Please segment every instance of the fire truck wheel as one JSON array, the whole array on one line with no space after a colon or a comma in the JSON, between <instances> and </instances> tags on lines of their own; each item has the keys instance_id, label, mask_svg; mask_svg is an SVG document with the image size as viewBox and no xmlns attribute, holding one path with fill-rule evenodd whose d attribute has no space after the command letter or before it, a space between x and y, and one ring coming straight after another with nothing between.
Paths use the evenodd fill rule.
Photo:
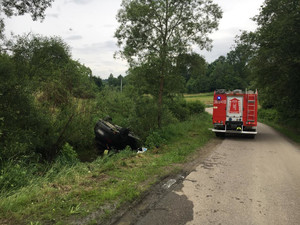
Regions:
<instances>
[{"instance_id":1,"label":"fire truck wheel","mask_svg":"<svg viewBox=\"0 0 300 225\"><path fill-rule=\"evenodd\" d=\"M256 135L254 134L250 134L249 133L248 138L252 139L256 139L255 138Z\"/></svg>"},{"instance_id":2,"label":"fire truck wheel","mask_svg":"<svg viewBox=\"0 0 300 225\"><path fill-rule=\"evenodd\" d=\"M225 133L218 132L214 133L216 134L216 137L225 137Z\"/></svg>"}]
</instances>

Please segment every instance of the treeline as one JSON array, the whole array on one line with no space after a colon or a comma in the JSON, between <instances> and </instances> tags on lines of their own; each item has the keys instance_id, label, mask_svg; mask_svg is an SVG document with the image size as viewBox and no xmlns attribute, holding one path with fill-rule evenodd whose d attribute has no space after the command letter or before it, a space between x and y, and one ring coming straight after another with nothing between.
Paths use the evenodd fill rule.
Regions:
<instances>
[{"instance_id":1,"label":"treeline","mask_svg":"<svg viewBox=\"0 0 300 225\"><path fill-rule=\"evenodd\" d=\"M203 57L196 53L181 55L178 57L177 68L178 73L184 78L185 84L185 93L197 93L210 92L220 88L227 89L244 89L250 86L250 82L251 80L249 71L247 67L245 67L247 60L238 56L245 53L238 49L230 51L226 56L221 56L216 60L211 63L207 63Z\"/></svg>"},{"instance_id":2,"label":"treeline","mask_svg":"<svg viewBox=\"0 0 300 225\"><path fill-rule=\"evenodd\" d=\"M171 81L172 83L176 83L176 91L179 93L196 93L211 92L217 89L242 89L249 88L253 83L253 79L251 76L250 69L246 66L249 61L247 57L248 52L244 49L236 48L228 53L226 56L221 56L211 63L207 62L204 57L195 52L191 53L182 54L177 57L176 64L172 72L173 79ZM144 90L151 78L154 84L154 80L155 75L151 74L152 67L149 65L142 65L142 66L134 68L128 71L128 75L124 77L121 75L114 77L111 73L108 79L102 80L102 84L119 89L120 90L122 84L123 88L132 79L136 80L136 83L140 82ZM142 83L145 76L150 77ZM155 85L151 85L152 89Z\"/></svg>"}]
</instances>

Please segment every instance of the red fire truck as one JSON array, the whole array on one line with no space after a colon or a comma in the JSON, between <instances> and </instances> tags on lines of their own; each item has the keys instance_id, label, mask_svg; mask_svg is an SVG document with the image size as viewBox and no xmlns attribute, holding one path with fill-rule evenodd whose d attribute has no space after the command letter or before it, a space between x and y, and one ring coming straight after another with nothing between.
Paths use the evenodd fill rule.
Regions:
<instances>
[{"instance_id":1,"label":"red fire truck","mask_svg":"<svg viewBox=\"0 0 300 225\"><path fill-rule=\"evenodd\" d=\"M213 127L212 131L215 132L216 136L225 136L226 133L233 133L246 134L250 137L254 138L257 133L257 101L258 95L257 90L254 92L249 90L244 92L241 90L227 91L223 89L219 89L214 92L213 111Z\"/></svg>"}]
</instances>

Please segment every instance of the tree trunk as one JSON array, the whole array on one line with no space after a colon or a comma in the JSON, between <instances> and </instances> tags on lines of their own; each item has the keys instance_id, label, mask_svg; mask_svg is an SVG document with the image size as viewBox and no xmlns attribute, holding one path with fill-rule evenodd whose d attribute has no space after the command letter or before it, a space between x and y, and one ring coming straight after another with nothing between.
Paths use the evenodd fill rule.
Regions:
<instances>
[{"instance_id":1,"label":"tree trunk","mask_svg":"<svg viewBox=\"0 0 300 225\"><path fill-rule=\"evenodd\" d=\"M158 100L158 127L161 128L162 121L163 107L163 100L164 82L165 74L167 70L166 69L167 49L167 44L168 28L168 24L169 18L168 14L169 8L169 2L170 1L166 0L166 9L164 21L164 26L163 45L160 53L161 65L160 84Z\"/></svg>"},{"instance_id":2,"label":"tree trunk","mask_svg":"<svg viewBox=\"0 0 300 225\"><path fill-rule=\"evenodd\" d=\"M158 121L158 127L161 128L162 116L162 112L163 96L164 81L164 77L162 76L161 75L160 82L160 86L158 100L158 119L157 117Z\"/></svg>"}]
</instances>

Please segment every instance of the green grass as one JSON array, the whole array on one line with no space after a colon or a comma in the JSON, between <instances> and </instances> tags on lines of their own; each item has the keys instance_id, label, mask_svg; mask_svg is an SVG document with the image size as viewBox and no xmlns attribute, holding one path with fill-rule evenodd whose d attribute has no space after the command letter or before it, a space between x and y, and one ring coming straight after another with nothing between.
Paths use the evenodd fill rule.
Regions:
<instances>
[{"instance_id":1,"label":"green grass","mask_svg":"<svg viewBox=\"0 0 300 225\"><path fill-rule=\"evenodd\" d=\"M299 129L293 128L293 127L281 124L271 121L264 119L259 119L259 121L272 127L278 131L283 134L290 139L297 143L300 143L300 134Z\"/></svg>"},{"instance_id":2,"label":"green grass","mask_svg":"<svg viewBox=\"0 0 300 225\"><path fill-rule=\"evenodd\" d=\"M171 125L162 129L156 133L156 137L158 137L165 142L158 148L154 147L143 154L138 154L129 150L125 150L117 154L108 155L103 157L98 157L95 161L88 163L79 163L70 167L62 167L58 173L54 177L49 172L43 177L38 177L27 186L12 193L0 193L0 224L43 224L47 223L58 224L67 224L85 218L94 212L98 212L96 218L91 218L88 222L92 224L99 223L106 218L110 217L118 208L137 199L154 184L167 175L179 171L181 163L185 162L190 155L210 140L214 135L209 131L211 116L205 113L201 114L193 117L187 121Z\"/></svg>"},{"instance_id":3,"label":"green grass","mask_svg":"<svg viewBox=\"0 0 300 225\"><path fill-rule=\"evenodd\" d=\"M190 94L184 94L184 99L185 97L186 101L190 102L195 101L200 101L204 103L206 105L213 105L213 92L209 92L209 93Z\"/></svg>"},{"instance_id":4,"label":"green grass","mask_svg":"<svg viewBox=\"0 0 300 225\"><path fill-rule=\"evenodd\" d=\"M275 109L265 109L259 108L258 113L258 117L259 121L268 125L272 127L286 136L292 140L298 143L300 143L300 119L298 118L291 119L283 121L284 120L280 119L279 115Z\"/></svg>"}]
</instances>

